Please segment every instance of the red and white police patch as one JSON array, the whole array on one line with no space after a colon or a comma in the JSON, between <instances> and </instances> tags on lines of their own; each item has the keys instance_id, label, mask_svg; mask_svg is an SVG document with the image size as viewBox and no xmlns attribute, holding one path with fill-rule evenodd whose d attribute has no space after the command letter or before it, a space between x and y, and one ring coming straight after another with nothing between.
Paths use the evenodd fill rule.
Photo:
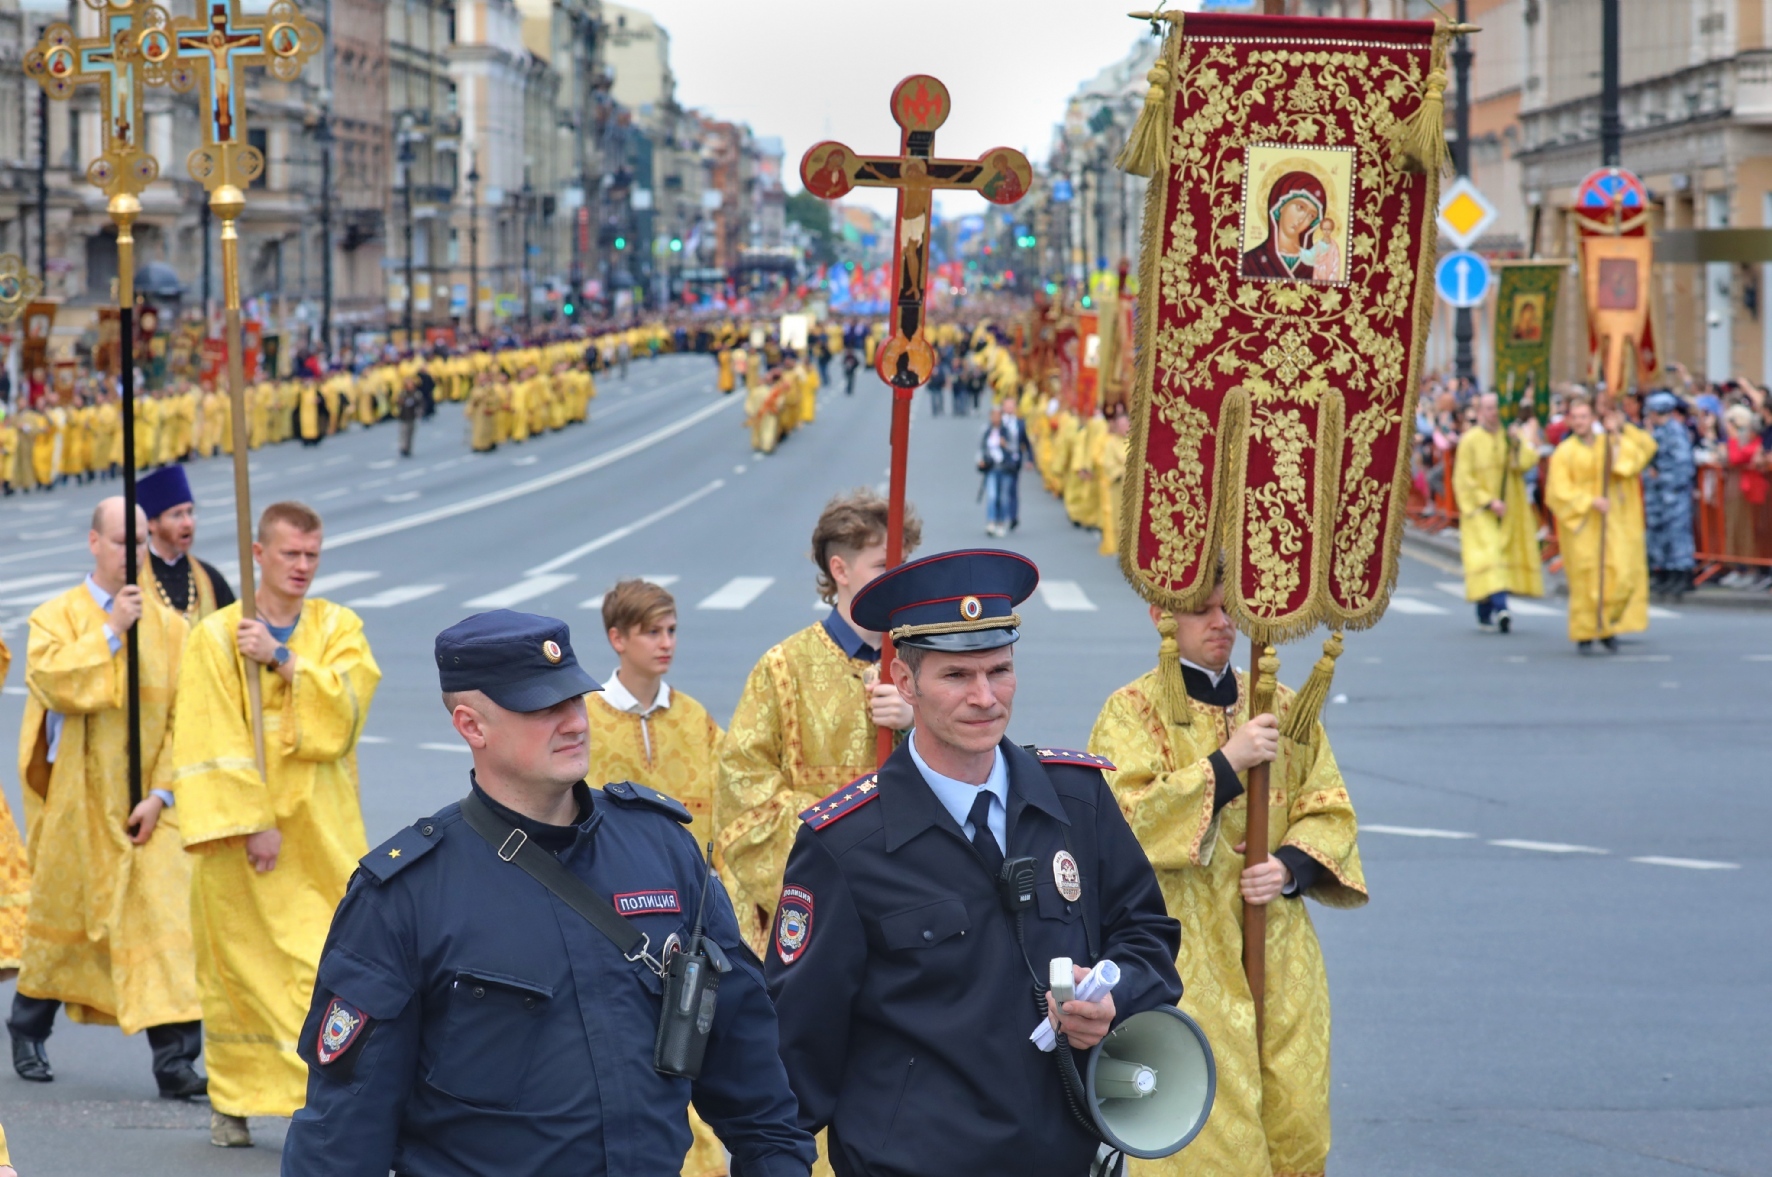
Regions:
<instances>
[{"instance_id":1,"label":"red and white police patch","mask_svg":"<svg viewBox=\"0 0 1772 1177\"><path fill-rule=\"evenodd\" d=\"M796 885L784 885L779 902L775 940L777 952L784 964L792 964L803 952L809 942L813 916L814 898L811 892Z\"/></svg>"},{"instance_id":2,"label":"red and white police patch","mask_svg":"<svg viewBox=\"0 0 1772 1177\"><path fill-rule=\"evenodd\" d=\"M316 1053L319 1063L324 1066L332 1063L347 1052L372 1021L358 1009L337 996L332 996L321 1022L316 1045Z\"/></svg>"},{"instance_id":3,"label":"red and white police patch","mask_svg":"<svg viewBox=\"0 0 1772 1177\"><path fill-rule=\"evenodd\" d=\"M630 893L616 894L613 898L617 911L624 916L630 917L649 914L677 913L681 911L679 895L676 890L653 890Z\"/></svg>"}]
</instances>

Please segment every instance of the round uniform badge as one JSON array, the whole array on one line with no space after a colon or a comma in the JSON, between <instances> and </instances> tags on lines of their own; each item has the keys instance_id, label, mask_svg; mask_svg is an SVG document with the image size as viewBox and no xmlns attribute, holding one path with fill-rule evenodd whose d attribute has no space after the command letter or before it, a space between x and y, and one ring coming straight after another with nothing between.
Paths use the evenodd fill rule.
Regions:
<instances>
[{"instance_id":1,"label":"round uniform badge","mask_svg":"<svg viewBox=\"0 0 1772 1177\"><path fill-rule=\"evenodd\" d=\"M557 664L561 662L563 657L562 649L558 643L552 640L545 640L541 646L543 655L550 664Z\"/></svg>"},{"instance_id":2,"label":"round uniform badge","mask_svg":"<svg viewBox=\"0 0 1772 1177\"><path fill-rule=\"evenodd\" d=\"M1053 872L1056 888L1062 898L1068 902L1073 902L1079 899L1082 891L1080 873L1076 860L1068 851L1060 849L1053 859Z\"/></svg>"},{"instance_id":3,"label":"round uniform badge","mask_svg":"<svg viewBox=\"0 0 1772 1177\"><path fill-rule=\"evenodd\" d=\"M962 618L967 621L976 621L982 616L982 604L978 597L969 595L961 599L959 607Z\"/></svg>"}]
</instances>

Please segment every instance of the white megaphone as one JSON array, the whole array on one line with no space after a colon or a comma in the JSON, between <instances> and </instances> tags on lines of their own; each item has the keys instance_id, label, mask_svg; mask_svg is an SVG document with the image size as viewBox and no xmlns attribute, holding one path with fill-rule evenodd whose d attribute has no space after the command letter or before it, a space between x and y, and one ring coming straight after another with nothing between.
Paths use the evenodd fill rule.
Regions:
<instances>
[{"instance_id":1,"label":"white megaphone","mask_svg":"<svg viewBox=\"0 0 1772 1177\"><path fill-rule=\"evenodd\" d=\"M1128 1017L1089 1053L1084 1074L1088 1110L1103 1141L1111 1148L1127 1156L1146 1159L1170 1156L1190 1143L1206 1124L1215 1096L1216 1068L1210 1045L1200 1027L1182 1011L1172 1006L1163 1006Z\"/></svg>"}]
</instances>

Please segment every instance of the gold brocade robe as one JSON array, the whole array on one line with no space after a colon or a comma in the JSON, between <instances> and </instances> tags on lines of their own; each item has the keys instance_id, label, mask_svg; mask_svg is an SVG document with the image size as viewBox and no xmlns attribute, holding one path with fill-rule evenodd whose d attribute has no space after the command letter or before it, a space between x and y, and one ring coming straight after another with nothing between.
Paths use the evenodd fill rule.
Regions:
<instances>
[{"instance_id":1,"label":"gold brocade robe","mask_svg":"<svg viewBox=\"0 0 1772 1177\"><path fill-rule=\"evenodd\" d=\"M751 672L721 746L719 779L713 816L716 862L732 892L741 930L760 953L775 912L787 856L800 824L798 814L824 797L876 767L876 729L870 717L865 679L878 664L848 657L819 622L796 633L766 652Z\"/></svg>"},{"instance_id":2,"label":"gold brocade robe","mask_svg":"<svg viewBox=\"0 0 1772 1177\"><path fill-rule=\"evenodd\" d=\"M1652 436L1628 423L1609 446L1601 439L1568 437L1555 449L1549 464L1545 500L1556 519L1568 586L1568 634L1574 642L1645 630L1648 625L1648 580L1644 512L1639 477L1658 449ZM1592 507L1594 497L1604 494L1611 508L1604 517ZM1602 613L1601 536L1603 528L1605 540ZM1601 469L1608 448L1611 456L1611 472Z\"/></svg>"},{"instance_id":3,"label":"gold brocade robe","mask_svg":"<svg viewBox=\"0 0 1772 1177\"><path fill-rule=\"evenodd\" d=\"M1460 513L1459 533L1467 601L1480 601L1500 591L1536 598L1543 595L1542 565L1537 536L1537 517L1527 491L1522 473L1538 464L1537 451L1509 438L1505 431L1467 430L1457 444L1453 477L1454 491ZM1487 506L1497 498L1504 502L1507 510L1499 519Z\"/></svg>"},{"instance_id":4,"label":"gold brocade robe","mask_svg":"<svg viewBox=\"0 0 1772 1177\"><path fill-rule=\"evenodd\" d=\"M24 936L18 989L28 996L61 1000L76 1022L118 1025L127 1035L155 1025L196 1021L199 1016L189 908L190 877L177 808L166 808L146 845L132 846L124 827L130 810L127 758L126 643L113 655L105 631L106 615L83 583L39 606L30 616L25 679L29 691L20 738L20 775L32 803L28 848L34 876ZM145 597L139 630L142 791L170 787L174 691L187 630L182 618ZM48 762L48 712L64 716L55 762Z\"/></svg>"},{"instance_id":5,"label":"gold brocade robe","mask_svg":"<svg viewBox=\"0 0 1772 1177\"><path fill-rule=\"evenodd\" d=\"M19 966L22 949L22 939L30 892L31 878L24 844L4 793L0 791L0 975ZM0 683L4 683L12 656L4 640L0 636Z\"/></svg>"},{"instance_id":6,"label":"gold brocade robe","mask_svg":"<svg viewBox=\"0 0 1772 1177\"><path fill-rule=\"evenodd\" d=\"M1090 733L1089 750L1118 766L1106 778L1157 873L1168 910L1182 925L1182 950L1176 962L1185 986L1181 1007L1197 1020L1212 1045L1218 1074L1216 1100L1203 1131L1184 1151L1164 1160L1130 1162L1133 1177L1285 1177L1323 1174L1330 1143L1329 1090L1330 1006L1322 954L1308 913L1300 898L1280 898L1268 906L1265 1040L1257 1050L1253 1004L1241 960L1243 907L1238 884L1246 858L1232 849L1244 839L1247 808L1242 794L1214 813L1215 775L1208 758L1244 720L1248 686L1240 673L1238 714L1191 699L1192 725L1182 729L1165 724L1157 713L1154 670L1110 696ZM1310 748L1283 741L1270 775L1269 848L1297 846L1325 868L1310 896L1327 906L1352 908L1367 902L1351 802L1320 723ZM1293 694L1281 687L1275 712L1283 717Z\"/></svg>"},{"instance_id":7,"label":"gold brocade robe","mask_svg":"<svg viewBox=\"0 0 1772 1177\"><path fill-rule=\"evenodd\" d=\"M1098 554L1111 556L1117 554L1119 539L1119 513L1127 461L1128 445L1127 438L1109 431L1102 441L1098 467L1095 472L1099 498L1098 513L1101 536Z\"/></svg>"},{"instance_id":8,"label":"gold brocade robe","mask_svg":"<svg viewBox=\"0 0 1772 1177\"><path fill-rule=\"evenodd\" d=\"M1072 454L1065 479L1063 497L1067 513L1073 522L1086 528L1099 526L1099 501L1095 473L1099 462L1101 448L1108 434L1105 419L1097 414L1078 430L1072 441Z\"/></svg>"},{"instance_id":9,"label":"gold brocade robe","mask_svg":"<svg viewBox=\"0 0 1772 1177\"><path fill-rule=\"evenodd\" d=\"M350 875L367 848L360 809L356 749L380 675L356 613L332 602L309 598L287 644L297 661L293 685L258 665L263 699L267 780L256 772L242 660L233 638L241 616L238 601L209 616L190 634L179 684L179 713L174 736L175 788L185 841L195 858L191 902L211 1104L225 1114L288 1116L304 1105L308 1068L295 1053L325 936ZM257 873L243 851L246 836L274 828L283 833L276 869Z\"/></svg>"},{"instance_id":10,"label":"gold brocade robe","mask_svg":"<svg viewBox=\"0 0 1772 1177\"><path fill-rule=\"evenodd\" d=\"M1048 492L1062 497L1065 493L1075 442L1080 428L1074 415L1068 411L1060 413L1049 432L1048 459L1041 467L1042 478Z\"/></svg>"},{"instance_id":11,"label":"gold brocade robe","mask_svg":"<svg viewBox=\"0 0 1772 1177\"><path fill-rule=\"evenodd\" d=\"M682 802L695 818L690 828L698 846L704 846L711 835L713 803L722 731L699 701L673 688L667 707L656 708L647 716L615 709L600 692L584 696L590 727L590 765L586 779L598 785L626 780L640 783Z\"/></svg>"}]
</instances>

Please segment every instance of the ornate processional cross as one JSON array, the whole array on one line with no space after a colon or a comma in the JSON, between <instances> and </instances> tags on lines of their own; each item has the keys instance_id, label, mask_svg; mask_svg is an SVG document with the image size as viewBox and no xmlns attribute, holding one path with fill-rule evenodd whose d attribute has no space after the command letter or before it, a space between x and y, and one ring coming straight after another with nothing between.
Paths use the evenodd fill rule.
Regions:
<instances>
[{"instance_id":1,"label":"ornate processional cross","mask_svg":"<svg viewBox=\"0 0 1772 1177\"><path fill-rule=\"evenodd\" d=\"M891 156L862 156L834 140L817 143L804 154L800 171L806 190L821 198L834 201L858 187L895 188L898 192L892 271L894 294L888 334L875 359L879 376L893 388L887 553L888 568L903 560L903 528L910 407L914 390L928 381L936 365L936 353L926 334L929 243L936 189L977 191L993 204L1007 205L1019 201L1032 185L1032 170L1022 152L1003 147L993 148L974 161L935 158L934 135L952 110L949 92L943 83L929 75L913 75L897 83L890 102L892 117L902 130L899 154ZM877 751L881 765L894 747L894 732L880 728ZM893 651L889 637L882 644L880 667L889 666Z\"/></svg>"}]
</instances>

